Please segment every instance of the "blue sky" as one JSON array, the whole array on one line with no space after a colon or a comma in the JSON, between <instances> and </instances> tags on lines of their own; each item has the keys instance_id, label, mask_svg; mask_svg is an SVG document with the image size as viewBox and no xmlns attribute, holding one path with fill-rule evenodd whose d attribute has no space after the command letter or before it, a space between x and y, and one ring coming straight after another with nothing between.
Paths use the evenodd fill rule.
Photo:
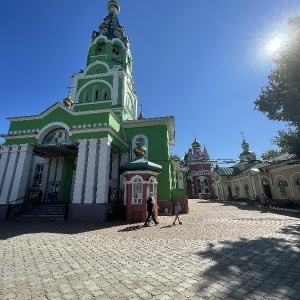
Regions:
<instances>
[{"instance_id":1,"label":"blue sky","mask_svg":"<svg viewBox=\"0 0 300 300\"><path fill-rule=\"evenodd\" d=\"M119 17L120 24L124 26L131 41L131 50L133 58L133 73L139 104L143 103L143 112L146 117L174 116L176 129L176 146L172 147L172 152L182 157L194 139L195 133L202 146L205 145L212 159L223 158L237 159L241 151L242 131L250 145L250 149L259 155L268 148L275 148L270 141L278 130L287 128L285 124L268 120L262 113L255 111L253 102L257 99L261 88L267 84L267 76L273 66L271 56L265 49L265 45L282 31L288 19L300 13L300 2L295 0L195 0L185 1L181 0L165 1L118 0L121 10ZM86 54L91 38L92 30L98 30L99 25L107 14L107 0L29 0L7 0L1 2L0 19L0 64L1 68L0 79L1 104L0 113L0 134L7 133L9 125L7 117L39 114L67 95L67 87L70 83L69 76L85 67Z\"/></svg>"}]
</instances>

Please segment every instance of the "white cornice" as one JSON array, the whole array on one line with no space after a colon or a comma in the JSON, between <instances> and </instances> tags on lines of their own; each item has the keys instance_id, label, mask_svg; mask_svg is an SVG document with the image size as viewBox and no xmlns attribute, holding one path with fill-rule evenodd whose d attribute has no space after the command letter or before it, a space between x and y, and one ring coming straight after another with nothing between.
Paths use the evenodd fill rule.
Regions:
<instances>
[{"instance_id":1,"label":"white cornice","mask_svg":"<svg viewBox=\"0 0 300 300\"><path fill-rule=\"evenodd\" d=\"M156 176L161 173L151 171L143 170L137 170L135 171L126 171L121 174L124 175L124 176L130 174L139 174L137 175L144 174L148 174ZM129 183L133 183L131 181L127 181L127 185ZM149 181L144 181L147 182Z\"/></svg>"},{"instance_id":2,"label":"white cornice","mask_svg":"<svg viewBox=\"0 0 300 300\"><path fill-rule=\"evenodd\" d=\"M130 146L124 139L120 137L118 133L112 128L108 126L100 128L99 127L95 128L88 128L76 129L72 129L70 130L72 134L81 134L99 132L107 132L109 133L116 138L127 148L131 147Z\"/></svg>"},{"instance_id":3,"label":"white cornice","mask_svg":"<svg viewBox=\"0 0 300 300\"><path fill-rule=\"evenodd\" d=\"M16 134L12 135L2 134L0 136L5 139L9 140L10 139L17 139L32 138L36 138L36 134Z\"/></svg>"},{"instance_id":4,"label":"white cornice","mask_svg":"<svg viewBox=\"0 0 300 300\"><path fill-rule=\"evenodd\" d=\"M15 121L39 120L43 118L52 112L59 107L63 109L67 112L74 116L83 115L93 114L106 113L111 113L118 123L121 124L120 120L119 119L111 108L100 109L92 110L78 111L74 111L66 107L62 104L58 102L40 114L38 115L29 116L15 117L11 117L7 118L10 122ZM88 105L92 105L97 103L85 103Z\"/></svg>"}]
</instances>

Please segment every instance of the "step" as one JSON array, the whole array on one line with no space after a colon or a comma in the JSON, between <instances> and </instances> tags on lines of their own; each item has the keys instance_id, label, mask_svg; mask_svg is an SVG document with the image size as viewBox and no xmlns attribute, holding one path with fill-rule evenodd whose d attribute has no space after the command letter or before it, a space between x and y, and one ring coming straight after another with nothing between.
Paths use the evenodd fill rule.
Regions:
<instances>
[{"instance_id":1,"label":"step","mask_svg":"<svg viewBox=\"0 0 300 300\"><path fill-rule=\"evenodd\" d=\"M15 218L22 219L38 219L36 218L43 219L55 219L64 220L65 216L66 206L61 204L41 204L39 205L27 206L25 210L19 215Z\"/></svg>"},{"instance_id":2,"label":"step","mask_svg":"<svg viewBox=\"0 0 300 300\"><path fill-rule=\"evenodd\" d=\"M60 220L64 220L64 216L59 216L43 215L18 215L20 216L13 218L16 219L43 219Z\"/></svg>"}]
</instances>

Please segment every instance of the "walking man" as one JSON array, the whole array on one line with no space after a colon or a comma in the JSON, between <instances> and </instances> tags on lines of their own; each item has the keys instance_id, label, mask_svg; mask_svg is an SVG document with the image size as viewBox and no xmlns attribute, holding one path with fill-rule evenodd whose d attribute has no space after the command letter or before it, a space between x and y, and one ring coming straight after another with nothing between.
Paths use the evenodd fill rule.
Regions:
<instances>
[{"instance_id":1,"label":"walking man","mask_svg":"<svg viewBox=\"0 0 300 300\"><path fill-rule=\"evenodd\" d=\"M147 203L147 209L148 215L145 222L144 226L149 226L150 217L152 217L153 220L156 225L160 223L156 220L156 219L154 215L154 209L155 207L159 208L154 202L153 198L153 194L151 191L148 196Z\"/></svg>"}]
</instances>

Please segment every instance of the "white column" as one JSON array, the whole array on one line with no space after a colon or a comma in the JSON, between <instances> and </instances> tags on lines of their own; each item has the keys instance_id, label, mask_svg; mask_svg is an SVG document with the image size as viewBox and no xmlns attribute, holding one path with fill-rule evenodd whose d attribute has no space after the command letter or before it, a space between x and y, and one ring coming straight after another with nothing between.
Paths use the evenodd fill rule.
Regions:
<instances>
[{"instance_id":1,"label":"white column","mask_svg":"<svg viewBox=\"0 0 300 300\"><path fill-rule=\"evenodd\" d=\"M55 181L60 181L61 183L62 179L63 167L64 161L64 157L58 157L57 161L57 165L55 177Z\"/></svg>"},{"instance_id":2,"label":"white column","mask_svg":"<svg viewBox=\"0 0 300 300\"><path fill-rule=\"evenodd\" d=\"M110 155L111 147L110 149L111 142L106 138L101 138L100 141L99 163L98 168L98 177L97 188L96 199L96 203L107 203L108 201L108 195L109 175L110 159Z\"/></svg>"},{"instance_id":3,"label":"white column","mask_svg":"<svg viewBox=\"0 0 300 300\"><path fill-rule=\"evenodd\" d=\"M22 145L21 146L18 162L16 169L9 201L12 201L21 197L25 196L25 193L27 185L27 179L28 179L31 162L33 149L33 146L26 144Z\"/></svg>"},{"instance_id":4,"label":"white column","mask_svg":"<svg viewBox=\"0 0 300 300\"><path fill-rule=\"evenodd\" d=\"M250 182L251 186L252 194L251 199L254 199L254 195L256 194L255 184L253 178L254 177L250 175L250 180L251 184Z\"/></svg>"},{"instance_id":5,"label":"white column","mask_svg":"<svg viewBox=\"0 0 300 300\"><path fill-rule=\"evenodd\" d=\"M73 203L82 203L85 186L86 164L87 166L87 140L85 139L79 141L79 146L77 163L75 179L74 190L73 199Z\"/></svg>"},{"instance_id":6,"label":"white column","mask_svg":"<svg viewBox=\"0 0 300 300\"><path fill-rule=\"evenodd\" d=\"M97 180L98 160L98 140L96 139L91 139L90 141L89 139L88 152L87 166L86 179L85 192L84 199L84 203L95 203L96 188Z\"/></svg>"},{"instance_id":7,"label":"white column","mask_svg":"<svg viewBox=\"0 0 300 300\"><path fill-rule=\"evenodd\" d=\"M55 181L56 170L57 164L57 157L54 157L50 159L50 163L49 167L50 169L49 174L48 181Z\"/></svg>"},{"instance_id":8,"label":"white column","mask_svg":"<svg viewBox=\"0 0 300 300\"><path fill-rule=\"evenodd\" d=\"M120 165L121 167L124 163L128 162L128 155L129 157L128 153L121 153L121 158ZM124 186L123 188L123 183L124 175L120 175L120 184L119 188L123 190Z\"/></svg>"},{"instance_id":9,"label":"white column","mask_svg":"<svg viewBox=\"0 0 300 300\"><path fill-rule=\"evenodd\" d=\"M3 186L4 180L7 170L7 168L10 156L10 152L11 148L10 146L4 146L6 145L2 146L2 154L0 160L0 196Z\"/></svg>"},{"instance_id":10,"label":"white column","mask_svg":"<svg viewBox=\"0 0 300 300\"><path fill-rule=\"evenodd\" d=\"M14 178L15 174L16 167L18 162L19 150L19 145L13 145L11 149L11 152L8 164L7 170L4 181L3 186L0 197L0 203L3 204L7 204L11 191Z\"/></svg>"}]
</instances>

